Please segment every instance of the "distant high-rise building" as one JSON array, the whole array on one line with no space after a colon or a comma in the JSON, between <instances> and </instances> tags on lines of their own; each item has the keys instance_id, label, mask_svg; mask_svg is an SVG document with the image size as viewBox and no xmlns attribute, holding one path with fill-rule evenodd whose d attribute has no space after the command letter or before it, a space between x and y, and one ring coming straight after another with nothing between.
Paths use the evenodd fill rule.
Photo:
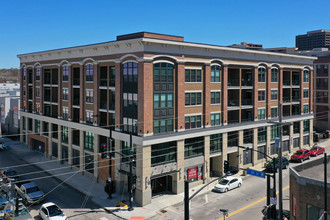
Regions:
<instances>
[{"instance_id":1,"label":"distant high-rise building","mask_svg":"<svg viewBox=\"0 0 330 220\"><path fill-rule=\"evenodd\" d=\"M296 46L298 49L299 50L311 50L315 48L330 48L330 30L318 30L314 31L310 31L303 35L297 35L296 38Z\"/></svg>"}]
</instances>

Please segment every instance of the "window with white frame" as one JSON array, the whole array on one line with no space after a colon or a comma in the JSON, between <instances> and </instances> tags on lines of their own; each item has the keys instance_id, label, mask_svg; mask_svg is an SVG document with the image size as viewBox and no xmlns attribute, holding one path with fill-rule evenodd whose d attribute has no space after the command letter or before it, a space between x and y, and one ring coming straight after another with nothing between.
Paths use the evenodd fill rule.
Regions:
<instances>
[{"instance_id":1,"label":"window with white frame","mask_svg":"<svg viewBox=\"0 0 330 220\"><path fill-rule=\"evenodd\" d=\"M273 83L278 82L278 69L274 68L271 70L271 82L275 82Z\"/></svg>"},{"instance_id":2,"label":"window with white frame","mask_svg":"<svg viewBox=\"0 0 330 220\"><path fill-rule=\"evenodd\" d=\"M308 98L309 96L309 89L303 89L303 98Z\"/></svg>"},{"instance_id":3,"label":"window with white frame","mask_svg":"<svg viewBox=\"0 0 330 220\"><path fill-rule=\"evenodd\" d=\"M259 69L258 67L258 82L265 82L266 78L266 69L264 67L260 67Z\"/></svg>"},{"instance_id":4,"label":"window with white frame","mask_svg":"<svg viewBox=\"0 0 330 220\"><path fill-rule=\"evenodd\" d=\"M36 81L39 81L40 79L41 68L39 67L37 67L36 70Z\"/></svg>"},{"instance_id":5,"label":"window with white frame","mask_svg":"<svg viewBox=\"0 0 330 220\"><path fill-rule=\"evenodd\" d=\"M277 89L275 90L271 90L271 100L274 101L274 100L278 100L278 90Z\"/></svg>"},{"instance_id":6,"label":"window with white frame","mask_svg":"<svg viewBox=\"0 0 330 220\"><path fill-rule=\"evenodd\" d=\"M258 120L262 120L265 119L265 109L258 109Z\"/></svg>"},{"instance_id":7,"label":"window with white frame","mask_svg":"<svg viewBox=\"0 0 330 220\"><path fill-rule=\"evenodd\" d=\"M201 69L185 69L185 82L202 82L201 71Z\"/></svg>"},{"instance_id":8,"label":"window with white frame","mask_svg":"<svg viewBox=\"0 0 330 220\"><path fill-rule=\"evenodd\" d=\"M62 107L62 118L65 120L69 119L68 118L68 107Z\"/></svg>"},{"instance_id":9,"label":"window with white frame","mask_svg":"<svg viewBox=\"0 0 330 220\"><path fill-rule=\"evenodd\" d=\"M63 77L63 81L68 81L69 77L69 66L63 66L62 71Z\"/></svg>"},{"instance_id":10,"label":"window with white frame","mask_svg":"<svg viewBox=\"0 0 330 220\"><path fill-rule=\"evenodd\" d=\"M221 67L218 65L212 65L211 68L211 82L220 82Z\"/></svg>"},{"instance_id":11,"label":"window with white frame","mask_svg":"<svg viewBox=\"0 0 330 220\"><path fill-rule=\"evenodd\" d=\"M309 113L309 104L304 104L303 107L303 113Z\"/></svg>"},{"instance_id":12,"label":"window with white frame","mask_svg":"<svg viewBox=\"0 0 330 220\"><path fill-rule=\"evenodd\" d=\"M200 92L189 92L185 93L185 106L188 106L201 105L202 99L202 93Z\"/></svg>"},{"instance_id":13,"label":"window with white frame","mask_svg":"<svg viewBox=\"0 0 330 220\"><path fill-rule=\"evenodd\" d=\"M69 96L68 92L69 94L69 92L68 88L64 88L62 89L63 93L63 97L62 95L63 99L63 101L67 101Z\"/></svg>"},{"instance_id":14,"label":"window with white frame","mask_svg":"<svg viewBox=\"0 0 330 220\"><path fill-rule=\"evenodd\" d=\"M94 68L93 64L87 64L86 67L86 81L93 81L94 69L92 68Z\"/></svg>"},{"instance_id":15,"label":"window with white frame","mask_svg":"<svg viewBox=\"0 0 330 220\"><path fill-rule=\"evenodd\" d=\"M304 70L303 75L303 81L305 82L309 82L309 71L308 70Z\"/></svg>"},{"instance_id":16,"label":"window with white frame","mask_svg":"<svg viewBox=\"0 0 330 220\"><path fill-rule=\"evenodd\" d=\"M258 90L258 101L265 101L265 90Z\"/></svg>"},{"instance_id":17,"label":"window with white frame","mask_svg":"<svg viewBox=\"0 0 330 220\"><path fill-rule=\"evenodd\" d=\"M220 125L220 121L221 123L220 118L220 113L212 113L211 116L211 126Z\"/></svg>"},{"instance_id":18,"label":"window with white frame","mask_svg":"<svg viewBox=\"0 0 330 220\"><path fill-rule=\"evenodd\" d=\"M201 115L196 115L194 116L185 116L185 129L187 129L200 128L201 126Z\"/></svg>"},{"instance_id":19,"label":"window with white frame","mask_svg":"<svg viewBox=\"0 0 330 220\"><path fill-rule=\"evenodd\" d=\"M93 103L93 90L89 89L87 89L86 92L86 102L89 103Z\"/></svg>"},{"instance_id":20,"label":"window with white frame","mask_svg":"<svg viewBox=\"0 0 330 220\"><path fill-rule=\"evenodd\" d=\"M88 111L90 110L86 111L86 124L93 124L93 111Z\"/></svg>"},{"instance_id":21,"label":"window with white frame","mask_svg":"<svg viewBox=\"0 0 330 220\"><path fill-rule=\"evenodd\" d=\"M211 104L220 104L220 91L216 92L211 92Z\"/></svg>"},{"instance_id":22,"label":"window with white frame","mask_svg":"<svg viewBox=\"0 0 330 220\"><path fill-rule=\"evenodd\" d=\"M271 110L271 118L275 118L278 117L278 107L272 107Z\"/></svg>"}]
</instances>

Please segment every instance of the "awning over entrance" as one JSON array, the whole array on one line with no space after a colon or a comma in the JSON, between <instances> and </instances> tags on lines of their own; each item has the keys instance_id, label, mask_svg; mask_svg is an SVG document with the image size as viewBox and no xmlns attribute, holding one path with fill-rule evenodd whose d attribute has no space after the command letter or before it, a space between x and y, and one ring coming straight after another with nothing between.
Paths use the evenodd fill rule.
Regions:
<instances>
[{"instance_id":1,"label":"awning over entrance","mask_svg":"<svg viewBox=\"0 0 330 220\"><path fill-rule=\"evenodd\" d=\"M174 170L176 171L172 171L160 174L156 175L150 177L151 181L153 179L155 179L166 176L174 174L180 171L178 170Z\"/></svg>"}]
</instances>

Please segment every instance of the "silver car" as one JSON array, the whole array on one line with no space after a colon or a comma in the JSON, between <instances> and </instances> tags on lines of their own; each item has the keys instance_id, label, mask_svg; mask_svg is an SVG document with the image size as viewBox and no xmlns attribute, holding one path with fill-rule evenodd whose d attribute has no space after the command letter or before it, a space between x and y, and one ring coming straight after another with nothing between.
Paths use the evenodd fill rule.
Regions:
<instances>
[{"instance_id":1,"label":"silver car","mask_svg":"<svg viewBox=\"0 0 330 220\"><path fill-rule=\"evenodd\" d=\"M232 189L241 187L242 183L243 183L241 178L237 177L233 177L229 176L231 177L225 177L220 180L215 186L213 190L217 192L227 192L228 190L232 190Z\"/></svg>"}]
</instances>

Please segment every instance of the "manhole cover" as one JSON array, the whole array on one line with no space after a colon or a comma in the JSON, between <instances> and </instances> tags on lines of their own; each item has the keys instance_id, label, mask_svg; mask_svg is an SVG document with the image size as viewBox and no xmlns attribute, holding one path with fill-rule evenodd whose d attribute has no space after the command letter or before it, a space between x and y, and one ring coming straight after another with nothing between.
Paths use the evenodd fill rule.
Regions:
<instances>
[{"instance_id":1,"label":"manhole cover","mask_svg":"<svg viewBox=\"0 0 330 220\"><path fill-rule=\"evenodd\" d=\"M166 210L161 210L160 212L164 213L168 212Z\"/></svg>"}]
</instances>

